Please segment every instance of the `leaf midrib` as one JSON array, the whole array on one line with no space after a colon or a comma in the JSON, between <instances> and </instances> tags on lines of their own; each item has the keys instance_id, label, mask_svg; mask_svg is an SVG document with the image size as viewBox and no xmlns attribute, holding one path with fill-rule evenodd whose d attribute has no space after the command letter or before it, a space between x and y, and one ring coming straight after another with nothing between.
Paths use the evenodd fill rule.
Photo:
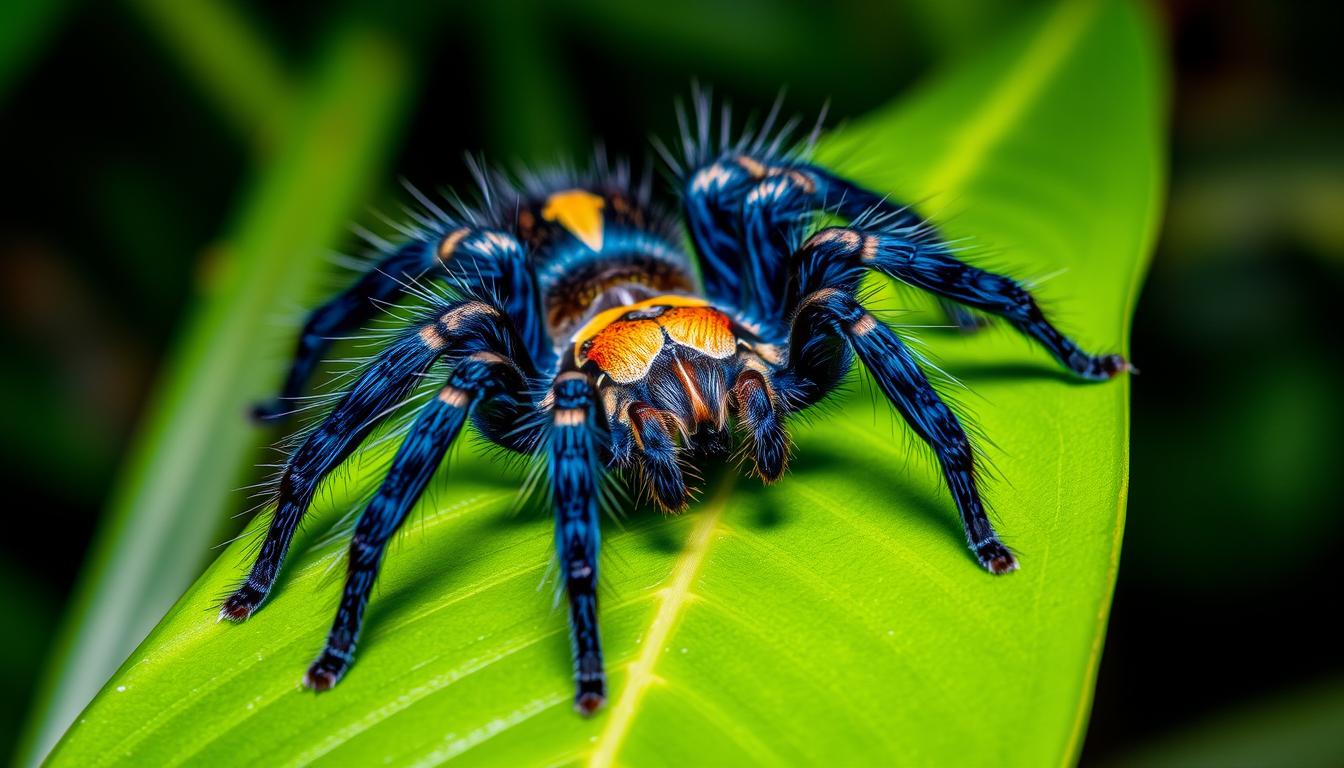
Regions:
<instances>
[{"instance_id":1,"label":"leaf midrib","mask_svg":"<svg viewBox=\"0 0 1344 768\"><path fill-rule=\"evenodd\" d=\"M687 604L691 601L694 580L705 560L736 481L731 475L721 485L698 519L686 547L678 557L670 576L668 587L662 591L659 607L651 622L639 656L627 666L627 681L612 707L587 764L592 768L608 768L615 764L615 759L638 713L638 705L650 687L661 680L653 671L658 658Z\"/></svg>"},{"instance_id":2,"label":"leaf midrib","mask_svg":"<svg viewBox=\"0 0 1344 768\"><path fill-rule=\"evenodd\" d=\"M918 187L927 193L949 194L961 188L982 167L989 151L1003 138L1044 89L1089 26L1101 4L1095 0L1062 1L1055 8L1011 73L1003 79L979 112L949 141L944 157L925 174ZM688 543L675 562L668 587L650 625L639 657L628 665L628 679L607 716L607 722L588 755L587 768L611 768L638 714L638 705L651 686L662 680L653 672L660 654L692 596L690 587L708 555L736 478L731 476L723 482L697 522ZM1071 750L1065 752L1064 761L1068 761Z\"/></svg>"}]
</instances>

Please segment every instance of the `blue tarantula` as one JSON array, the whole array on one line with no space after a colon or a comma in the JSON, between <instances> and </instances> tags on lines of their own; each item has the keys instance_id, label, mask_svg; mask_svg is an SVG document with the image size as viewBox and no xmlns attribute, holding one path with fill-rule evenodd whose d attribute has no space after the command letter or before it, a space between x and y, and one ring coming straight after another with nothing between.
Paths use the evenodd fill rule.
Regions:
<instances>
[{"instance_id":1,"label":"blue tarantula","mask_svg":"<svg viewBox=\"0 0 1344 768\"><path fill-rule=\"evenodd\" d=\"M993 530L978 489L975 454L964 428L895 331L869 313L855 293L870 269L932 293L944 300L1002 317L1083 379L1106 380L1130 368L1121 355L1090 355L1052 325L1020 283L959 261L933 227L910 210L808 161L811 140L787 145L788 127L772 133L773 116L736 143L709 140L708 108L700 104L696 134L685 137L681 161L667 157L680 187L681 209L696 259L684 252L681 225L654 202L649 183L633 184L629 172L600 160L593 170L526 177L520 184L480 171L484 202L449 215L426 199L417 226L351 287L310 314L280 397L257 407L258 418L277 418L301 392L332 337L358 328L419 279L441 279L455 297L407 329L364 369L325 420L305 436L282 470L273 519L248 577L222 604L221 618L241 622L257 610L272 588L297 526L322 479L338 467L439 360L448 363L447 384L421 409L354 530L342 599L324 648L303 677L306 687L320 691L335 686L351 665L365 608L389 538L401 524L469 420L489 442L547 461L560 568L568 598L578 711L588 715L604 703L606 690L596 595L601 485L605 472L628 472L664 510L676 512L687 505L689 466L728 455L736 431L761 481L772 483L785 472L789 451L787 422L834 391L858 357L886 397L937 457L976 560L993 575L1011 572L1018 563ZM849 223L808 232L821 214Z\"/></svg>"}]
</instances>

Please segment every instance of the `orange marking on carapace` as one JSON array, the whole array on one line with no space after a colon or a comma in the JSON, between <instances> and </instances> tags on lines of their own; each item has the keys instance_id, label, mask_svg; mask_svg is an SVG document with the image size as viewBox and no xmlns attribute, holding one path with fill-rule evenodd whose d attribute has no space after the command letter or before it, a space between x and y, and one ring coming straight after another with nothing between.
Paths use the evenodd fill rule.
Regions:
<instances>
[{"instance_id":1,"label":"orange marking on carapace","mask_svg":"<svg viewBox=\"0 0 1344 768\"><path fill-rule=\"evenodd\" d=\"M710 307L683 307L669 310L656 319L673 341L701 352L716 359L722 359L731 356L736 351L736 341L728 316Z\"/></svg>"},{"instance_id":2,"label":"orange marking on carapace","mask_svg":"<svg viewBox=\"0 0 1344 768\"><path fill-rule=\"evenodd\" d=\"M737 343L729 318L700 300L677 296L667 296L644 301L632 306L611 309L599 314L573 337L575 362L581 365L591 360L617 383L627 384L645 377L665 344L664 332L675 343L717 359L723 359L735 354ZM621 320L634 310L663 310L656 316Z\"/></svg>"},{"instance_id":3,"label":"orange marking on carapace","mask_svg":"<svg viewBox=\"0 0 1344 768\"><path fill-rule=\"evenodd\" d=\"M592 338L586 352L587 359L592 360L617 383L629 383L643 378L664 346L663 332L655 320L618 321L609 325Z\"/></svg>"}]
</instances>

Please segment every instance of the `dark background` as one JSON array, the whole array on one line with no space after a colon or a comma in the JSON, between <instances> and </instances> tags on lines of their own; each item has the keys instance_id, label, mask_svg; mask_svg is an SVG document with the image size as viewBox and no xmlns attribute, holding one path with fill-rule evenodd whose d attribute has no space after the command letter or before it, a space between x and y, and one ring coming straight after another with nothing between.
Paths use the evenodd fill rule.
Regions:
<instances>
[{"instance_id":1,"label":"dark background","mask_svg":"<svg viewBox=\"0 0 1344 768\"><path fill-rule=\"evenodd\" d=\"M1160 5L1173 63L1171 182L1165 230L1135 318L1133 354L1144 373L1134 381L1131 495L1122 564L1083 762L1163 761L1250 736L1271 747L1306 749L1301 721L1332 717L1344 731L1344 668L1337 637L1338 567L1344 528L1333 485L1339 471L1339 308L1344 272L1344 105L1339 95L1337 23L1277 3L1171 2ZM155 0L126 3L19 3L0 14L0 150L4 204L0 208L0 402L4 403L0 472L10 495L6 537L0 538L0 611L12 628L0 644L0 752L10 752L58 620L149 390L266 139L263 132L245 132L181 64ZM391 169L423 185L465 186L464 149L535 162L584 151L597 134L613 152L644 158L649 134L675 135L671 104L695 75L743 108L766 108L785 83L788 109L810 115L828 98L837 120L862 115L946 61L971 52L1020 9L1003 2L928 4L753 2L720 6L703 0L665 10L594 0L555 7L521 0L485 9L366 11L357 4L236 4L221 6L244 21L286 68L301 73L337 16L383 27L411 51L422 74ZM820 38L844 43L816 49Z\"/></svg>"}]
</instances>

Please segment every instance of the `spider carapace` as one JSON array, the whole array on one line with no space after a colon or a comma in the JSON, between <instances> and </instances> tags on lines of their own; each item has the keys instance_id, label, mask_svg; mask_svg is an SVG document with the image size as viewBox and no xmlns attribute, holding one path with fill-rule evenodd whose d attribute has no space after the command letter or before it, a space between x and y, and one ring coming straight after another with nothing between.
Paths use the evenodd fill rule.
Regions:
<instances>
[{"instance_id":1,"label":"spider carapace","mask_svg":"<svg viewBox=\"0 0 1344 768\"><path fill-rule=\"evenodd\" d=\"M856 359L938 460L976 561L992 574L1011 572L1018 562L995 533L981 500L974 449L962 425L896 332L868 312L857 294L862 276L872 270L939 296L959 322L976 322L961 307L1001 317L1082 378L1105 380L1130 368L1120 355L1089 355L1047 321L1031 295L1014 280L965 264L918 214L809 161L810 142L786 147L784 137L764 129L735 143L708 141L708 110L699 109L699 135L686 138L683 159L668 158L679 188L680 216L669 215L645 183L600 158L589 172L553 172L514 180L481 170L482 204L445 209L415 192L422 206L399 244L381 243L381 261L348 289L310 314L281 395L257 408L259 418L281 417L303 388L332 338L355 330L404 293L436 281L453 296L395 338L359 375L326 418L304 437L279 476L274 515L250 574L220 608L223 619L247 619L268 596L297 526L322 479L341 464L437 363L445 363L446 383L417 413L381 485L360 516L350 546L344 594L325 646L303 679L310 689L328 690L350 669L364 610L387 544L468 422L494 444L544 460L555 518L558 561L569 603L578 710L587 715L607 696L597 614L599 511L604 475L620 474L668 512L686 507L693 468L740 447L755 475L769 484L782 476L789 458L788 421L835 390ZM822 215L843 225L817 228Z\"/></svg>"}]
</instances>

